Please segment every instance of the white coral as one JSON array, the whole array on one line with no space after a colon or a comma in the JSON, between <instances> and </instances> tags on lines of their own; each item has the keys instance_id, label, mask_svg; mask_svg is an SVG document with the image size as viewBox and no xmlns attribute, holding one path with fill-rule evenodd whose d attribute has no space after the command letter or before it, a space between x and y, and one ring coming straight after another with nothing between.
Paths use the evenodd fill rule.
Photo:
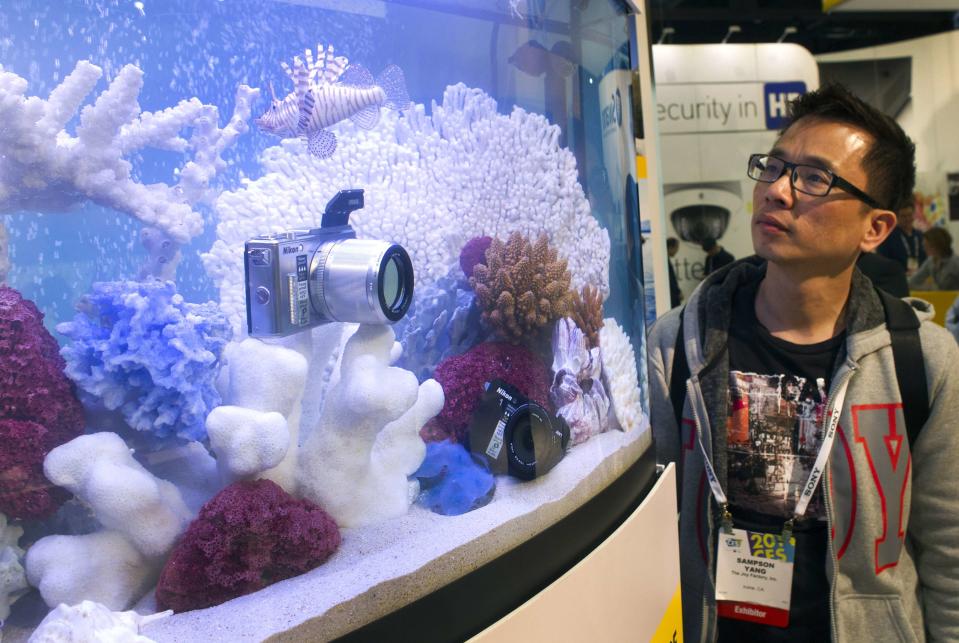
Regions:
<instances>
[{"instance_id":1,"label":"white coral","mask_svg":"<svg viewBox=\"0 0 959 643\"><path fill-rule=\"evenodd\" d=\"M286 418L278 412L262 412L229 405L224 405L213 409L206 419L206 427L212 449L218 455L217 462L228 483L240 478L250 477L277 466L287 453L290 442L290 433Z\"/></svg>"},{"instance_id":2,"label":"white coral","mask_svg":"<svg viewBox=\"0 0 959 643\"><path fill-rule=\"evenodd\" d=\"M341 143L332 157L320 160L308 154L303 143L293 138L266 150L260 158L265 175L233 192L223 192L215 203L218 215L217 240L203 258L206 269L220 289L221 304L239 334L244 331L243 243L255 235L291 229L319 227L325 204L339 189L364 188L366 207L350 216L360 238L377 238L401 243L411 254L416 269L417 287L427 286L443 276L457 260L462 247L470 238L487 235L505 238L514 230L534 238L545 232L552 246L568 261L574 289L590 284L607 294L610 238L593 216L577 177L576 159L570 151L559 146L560 129L541 116L516 107L509 115L498 114L496 102L482 91L460 84L446 88L442 104L433 103L430 117L424 105L415 105L401 114L386 109L375 129L364 131L346 119L332 128Z\"/></svg>"},{"instance_id":3,"label":"white coral","mask_svg":"<svg viewBox=\"0 0 959 643\"><path fill-rule=\"evenodd\" d=\"M144 592L157 575L160 564L192 517L178 489L169 482L155 477L136 461L122 439L114 433L102 432L78 437L51 450L44 460L44 475L54 484L67 489L92 508L97 518L106 529L95 533L75 536L59 535L42 538L30 548L26 558L27 575L31 584L37 587L49 607L62 603L73 604L85 599L93 599L113 609L125 609Z\"/></svg>"},{"instance_id":4,"label":"white coral","mask_svg":"<svg viewBox=\"0 0 959 643\"><path fill-rule=\"evenodd\" d=\"M9 615L11 605L29 588L22 563L24 552L18 545L18 541L23 532L21 527L9 525L5 515L0 514L0 625Z\"/></svg>"},{"instance_id":5,"label":"white coral","mask_svg":"<svg viewBox=\"0 0 959 643\"><path fill-rule=\"evenodd\" d=\"M130 214L146 224L161 229L178 243L185 243L202 231L202 216L191 206L208 197L210 180L226 165L220 155L245 130L258 90L242 85L237 90L233 117L223 129L218 129L218 109L192 98L156 113L142 112L137 101L143 82L143 72L134 65L125 65L93 104L82 109L74 137L65 129L102 76L102 68L82 60L46 100L36 96L26 97L27 80L0 68L0 150L0 214L22 210L61 211L84 199ZM163 183L143 184L132 179L132 165L128 158L144 147L195 153L179 173L179 183L173 187ZM186 127L194 128L189 142L178 134Z\"/></svg>"},{"instance_id":6,"label":"white coral","mask_svg":"<svg viewBox=\"0 0 959 643\"><path fill-rule=\"evenodd\" d=\"M626 431L644 427L647 421L642 409L636 359L630 339L614 318L606 318L600 332L600 345L605 378L614 414L621 428Z\"/></svg>"},{"instance_id":7,"label":"white coral","mask_svg":"<svg viewBox=\"0 0 959 643\"><path fill-rule=\"evenodd\" d=\"M243 342L229 345L226 355L229 366L229 380L225 397L229 405L218 407L209 414L206 424L212 447L218 457L219 465L227 484L238 478L255 476L271 479L291 494L296 492L295 474L296 464L295 448L298 444L302 399L309 367L307 359L296 350L247 337Z\"/></svg>"},{"instance_id":8,"label":"white coral","mask_svg":"<svg viewBox=\"0 0 959 643\"><path fill-rule=\"evenodd\" d=\"M366 525L404 514L408 510L414 496L407 478L422 464L426 450L418 431L443 408L444 398L441 386L433 379L418 385L417 377L409 371L388 365L397 357L393 331L389 326L361 325L344 347L339 381L328 390L320 421L300 450L300 490L303 496L319 504L344 528Z\"/></svg>"},{"instance_id":9,"label":"white coral","mask_svg":"<svg viewBox=\"0 0 959 643\"><path fill-rule=\"evenodd\" d=\"M134 459L129 449L116 433L104 432L78 437L49 451L44 461L44 474L52 483L65 488L92 507L97 518L107 529L114 529L124 534L137 549L146 556L157 556L166 554L192 517L178 489L169 482L156 478Z\"/></svg>"},{"instance_id":10,"label":"white coral","mask_svg":"<svg viewBox=\"0 0 959 643\"><path fill-rule=\"evenodd\" d=\"M57 535L44 537L31 546L26 555L26 570L30 584L38 588L45 603L50 607L63 603L72 604L89 599L103 604L114 610L126 609L147 591L158 575L162 559L148 559L132 545L129 540L117 531L107 530L85 535Z\"/></svg>"},{"instance_id":11,"label":"white coral","mask_svg":"<svg viewBox=\"0 0 959 643\"><path fill-rule=\"evenodd\" d=\"M85 600L76 605L61 604L47 615L30 637L29 643L65 643L83 641L95 641L99 643L152 643L152 639L138 634L143 627L153 621L164 618L172 614L171 610L148 616L144 616L132 611L121 612L111 611L108 607L89 600Z\"/></svg>"}]
</instances>

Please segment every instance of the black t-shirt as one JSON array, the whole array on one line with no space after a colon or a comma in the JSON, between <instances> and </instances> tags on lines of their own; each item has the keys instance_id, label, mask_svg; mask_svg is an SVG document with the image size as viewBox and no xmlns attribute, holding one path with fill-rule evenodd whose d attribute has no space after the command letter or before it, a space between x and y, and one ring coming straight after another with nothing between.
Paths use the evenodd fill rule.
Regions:
<instances>
[{"instance_id":1,"label":"black t-shirt","mask_svg":"<svg viewBox=\"0 0 959 643\"><path fill-rule=\"evenodd\" d=\"M832 370L844 343L845 332L823 343L801 346L773 337L758 321L754 311L756 286L737 292L729 336L730 371L727 434L728 478L726 491L736 527L779 534L790 517L818 453L823 434L823 420ZM825 572L828 538L821 482L803 518L795 524L796 554L792 585L789 628L780 628L729 619L719 619L720 642L770 642L829 641L829 583Z\"/></svg>"}]
</instances>

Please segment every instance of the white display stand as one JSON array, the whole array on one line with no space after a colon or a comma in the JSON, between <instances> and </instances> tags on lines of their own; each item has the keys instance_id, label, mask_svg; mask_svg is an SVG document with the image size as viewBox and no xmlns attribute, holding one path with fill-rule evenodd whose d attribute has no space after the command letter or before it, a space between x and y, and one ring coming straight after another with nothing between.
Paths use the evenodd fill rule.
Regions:
<instances>
[{"instance_id":1,"label":"white display stand","mask_svg":"<svg viewBox=\"0 0 959 643\"><path fill-rule=\"evenodd\" d=\"M652 641L666 643L682 641L678 536L675 466L670 464L638 508L612 535L571 569L545 589L514 611L470 640L474 643L493 643L522 641L580 642L584 641L623 642Z\"/></svg>"}]
</instances>

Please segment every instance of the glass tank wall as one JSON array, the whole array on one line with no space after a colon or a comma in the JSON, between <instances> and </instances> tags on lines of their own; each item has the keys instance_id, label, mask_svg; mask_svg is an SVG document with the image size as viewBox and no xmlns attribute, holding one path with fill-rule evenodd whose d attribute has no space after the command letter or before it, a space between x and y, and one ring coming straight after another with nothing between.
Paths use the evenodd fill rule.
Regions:
<instances>
[{"instance_id":1,"label":"glass tank wall","mask_svg":"<svg viewBox=\"0 0 959 643\"><path fill-rule=\"evenodd\" d=\"M615 0L73 0L11 0L0 7L0 349L0 615L4 642L60 628L123 627L162 640L259 640L313 619L315 639L337 637L440 588L534 536L585 503L629 468L649 448L639 227L635 187L627 8Z\"/></svg>"}]
</instances>

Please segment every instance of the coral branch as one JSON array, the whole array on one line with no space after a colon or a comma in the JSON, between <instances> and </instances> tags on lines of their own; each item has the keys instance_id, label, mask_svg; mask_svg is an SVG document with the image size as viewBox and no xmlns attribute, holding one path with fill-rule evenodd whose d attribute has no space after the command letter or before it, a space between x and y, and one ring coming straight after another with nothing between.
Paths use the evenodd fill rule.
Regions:
<instances>
[{"instance_id":1,"label":"coral branch","mask_svg":"<svg viewBox=\"0 0 959 643\"><path fill-rule=\"evenodd\" d=\"M226 398L230 405L214 409L206 420L214 451L224 461L217 465L228 483L242 477L257 476L272 480L289 493L296 492L296 448L299 443L299 431L303 397L309 369L308 360L296 350L249 338L228 348L227 357L230 364Z\"/></svg>"},{"instance_id":2,"label":"coral branch","mask_svg":"<svg viewBox=\"0 0 959 643\"><path fill-rule=\"evenodd\" d=\"M570 316L580 330L585 334L589 341L589 348L599 347L599 332L603 325L603 296L601 292L587 284L582 290L573 292L573 304Z\"/></svg>"},{"instance_id":3,"label":"coral branch","mask_svg":"<svg viewBox=\"0 0 959 643\"><path fill-rule=\"evenodd\" d=\"M613 412L620 428L624 431L643 429L648 426L648 417L643 413L641 404L639 378L635 353L629 338L614 318L607 318L600 332L600 344L603 367L603 373Z\"/></svg>"},{"instance_id":4,"label":"coral branch","mask_svg":"<svg viewBox=\"0 0 959 643\"><path fill-rule=\"evenodd\" d=\"M27 577L31 585L38 588L45 603L52 608L62 603L72 605L88 599L101 603L113 610L126 609L147 590L159 570L159 562L145 557L119 532L107 530L85 535L72 536L56 535L42 538L29 549L26 556Z\"/></svg>"},{"instance_id":5,"label":"coral branch","mask_svg":"<svg viewBox=\"0 0 959 643\"><path fill-rule=\"evenodd\" d=\"M66 488L92 507L99 521L106 527L123 533L137 549L146 556L157 556L165 554L185 527L191 516L178 489L170 482L156 478L134 459L129 448L119 436L113 433L104 432L81 436L52 450L44 460L44 472L53 483Z\"/></svg>"},{"instance_id":6,"label":"coral branch","mask_svg":"<svg viewBox=\"0 0 959 643\"><path fill-rule=\"evenodd\" d=\"M401 515L407 511L414 495L406 477L415 472L425 457L425 445L419 437L419 429L442 409L444 400L442 388L435 380L428 380L420 385L412 372L390 366L394 345L394 336L391 327L361 325L344 347L340 381L329 390L319 425L305 442L300 453L300 488L304 496L316 502L333 516L340 526L349 527L370 524Z\"/></svg>"},{"instance_id":7,"label":"coral branch","mask_svg":"<svg viewBox=\"0 0 959 643\"><path fill-rule=\"evenodd\" d=\"M505 243L494 238L486 252L486 265L476 264L469 282L476 292L478 305L483 309L482 318L503 339L516 343L536 333L539 329L568 314L572 308L573 294L569 289L570 277L565 260L557 259L557 252L548 246L547 238L542 234L534 244L515 231Z\"/></svg>"},{"instance_id":8,"label":"coral branch","mask_svg":"<svg viewBox=\"0 0 959 643\"><path fill-rule=\"evenodd\" d=\"M0 214L22 210L61 211L86 199L131 215L146 224L161 229L179 243L185 243L202 231L203 217L191 206L210 197L209 183L225 165L219 154L246 130L252 101L260 91L242 85L238 88L233 118L223 130L217 128L217 109L192 98L155 113L141 113L137 100L143 84L143 71L132 65L125 65L93 104L82 108L74 137L65 128L102 76L101 68L82 60L45 101L37 97L25 97L26 79L0 69L0 147L6 152L0 158ZM146 147L194 153L194 159L185 164L176 187L161 183L144 185L132 179L132 164L126 157ZM179 131L191 126L195 130L189 142L179 136Z\"/></svg>"}]
</instances>

